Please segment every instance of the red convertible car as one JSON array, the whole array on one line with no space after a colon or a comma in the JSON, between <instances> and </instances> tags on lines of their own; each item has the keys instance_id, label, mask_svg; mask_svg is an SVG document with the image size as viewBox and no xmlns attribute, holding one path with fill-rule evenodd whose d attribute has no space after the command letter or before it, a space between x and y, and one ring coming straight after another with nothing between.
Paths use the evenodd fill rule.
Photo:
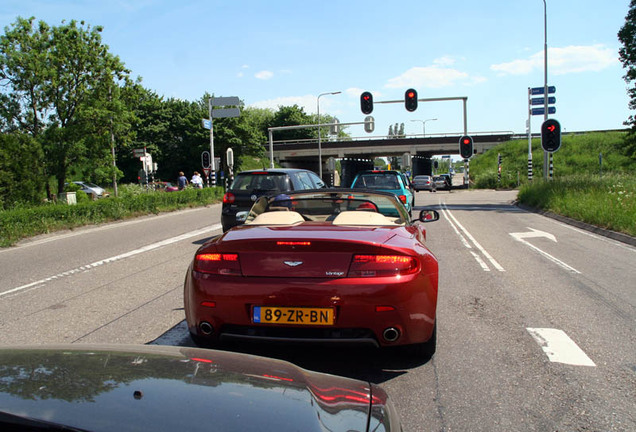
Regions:
<instances>
[{"instance_id":1,"label":"red convertible car","mask_svg":"<svg viewBox=\"0 0 636 432\"><path fill-rule=\"evenodd\" d=\"M428 358L434 354L436 339L436 312L438 285L438 261L425 245L426 233L423 223L439 220L438 211L422 210L417 220L411 221L405 207L393 194L355 189L321 189L258 199L250 211L236 216L245 219L244 223L209 241L199 248L187 272L184 287L184 301L187 325L196 345L209 346L223 340L255 340L285 342L323 342L373 345L377 347L402 346L412 354Z\"/></svg>"}]
</instances>

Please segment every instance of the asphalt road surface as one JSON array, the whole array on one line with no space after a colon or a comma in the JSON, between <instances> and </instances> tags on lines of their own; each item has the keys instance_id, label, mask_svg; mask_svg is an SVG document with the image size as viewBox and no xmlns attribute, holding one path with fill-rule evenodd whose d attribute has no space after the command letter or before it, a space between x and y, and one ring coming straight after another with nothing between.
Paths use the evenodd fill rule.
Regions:
<instances>
[{"instance_id":1,"label":"asphalt road surface","mask_svg":"<svg viewBox=\"0 0 636 432\"><path fill-rule=\"evenodd\" d=\"M227 345L222 348L285 359L306 368L372 381L385 388L398 407L406 431L636 431L636 248L629 246L514 207L515 191L456 191L420 192L416 196L416 210L426 207L439 209L442 220L427 225L428 245L440 260L440 288L438 310L438 343L436 355L428 363L406 358L393 351L259 345ZM206 207L34 238L0 252L0 344L89 343L144 343L192 345L183 321L182 284L187 267L198 246L220 231L220 205Z\"/></svg>"}]
</instances>

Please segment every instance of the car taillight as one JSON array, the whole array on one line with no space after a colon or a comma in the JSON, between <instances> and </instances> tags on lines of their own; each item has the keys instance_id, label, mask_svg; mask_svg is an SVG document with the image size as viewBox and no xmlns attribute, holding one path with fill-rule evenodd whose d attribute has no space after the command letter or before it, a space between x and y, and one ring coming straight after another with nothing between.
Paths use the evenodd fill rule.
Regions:
<instances>
[{"instance_id":1,"label":"car taillight","mask_svg":"<svg viewBox=\"0 0 636 432\"><path fill-rule=\"evenodd\" d=\"M414 257L398 255L354 255L349 272L349 277L369 277L392 276L411 274L418 272L418 260Z\"/></svg>"},{"instance_id":2,"label":"car taillight","mask_svg":"<svg viewBox=\"0 0 636 432\"><path fill-rule=\"evenodd\" d=\"M239 260L238 254L224 253L204 253L202 254L197 254L194 261L194 270L203 273L226 275L241 275L240 261Z\"/></svg>"},{"instance_id":3,"label":"car taillight","mask_svg":"<svg viewBox=\"0 0 636 432\"><path fill-rule=\"evenodd\" d=\"M399 195L399 199L403 202L402 203L406 204L407 202L406 196L404 195Z\"/></svg>"},{"instance_id":4,"label":"car taillight","mask_svg":"<svg viewBox=\"0 0 636 432\"><path fill-rule=\"evenodd\" d=\"M229 192L227 192L223 197L223 203L227 204L231 204L235 202L235 195Z\"/></svg>"}]
</instances>

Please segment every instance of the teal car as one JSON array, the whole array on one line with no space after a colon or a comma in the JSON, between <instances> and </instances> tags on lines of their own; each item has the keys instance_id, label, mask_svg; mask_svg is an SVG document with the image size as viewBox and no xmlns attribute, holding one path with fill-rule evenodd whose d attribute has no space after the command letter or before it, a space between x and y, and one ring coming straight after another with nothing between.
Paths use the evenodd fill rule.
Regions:
<instances>
[{"instance_id":1,"label":"teal car","mask_svg":"<svg viewBox=\"0 0 636 432\"><path fill-rule=\"evenodd\" d=\"M397 196L404 205L410 216L414 206L414 194L409 185L404 174L399 171L389 170L371 170L367 171L362 171L358 173L351 184L351 188L358 189L364 189L388 192L392 193Z\"/></svg>"}]
</instances>

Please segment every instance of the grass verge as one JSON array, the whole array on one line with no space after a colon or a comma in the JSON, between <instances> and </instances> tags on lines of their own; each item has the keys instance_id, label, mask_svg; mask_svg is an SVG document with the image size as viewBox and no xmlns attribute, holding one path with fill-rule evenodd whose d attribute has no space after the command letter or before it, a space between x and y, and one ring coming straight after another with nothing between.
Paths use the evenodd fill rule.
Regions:
<instances>
[{"instance_id":1,"label":"grass verge","mask_svg":"<svg viewBox=\"0 0 636 432\"><path fill-rule=\"evenodd\" d=\"M71 229L81 226L125 219L147 214L154 214L186 208L203 206L219 202L224 192L221 187L198 189L189 188L178 192L147 192L138 187L122 188L122 195L117 198L112 197L101 199L97 201L81 200L77 205L69 205L62 203L52 203L36 207L24 208L18 208L0 212L0 247L7 247L13 245L21 239L64 229Z\"/></svg>"},{"instance_id":2,"label":"grass verge","mask_svg":"<svg viewBox=\"0 0 636 432\"><path fill-rule=\"evenodd\" d=\"M521 203L540 209L550 211L577 220L614 231L636 236L636 177L625 175L609 175L603 176L581 175L558 178L551 181L536 180L531 184L524 184L519 191L518 198Z\"/></svg>"}]
</instances>

